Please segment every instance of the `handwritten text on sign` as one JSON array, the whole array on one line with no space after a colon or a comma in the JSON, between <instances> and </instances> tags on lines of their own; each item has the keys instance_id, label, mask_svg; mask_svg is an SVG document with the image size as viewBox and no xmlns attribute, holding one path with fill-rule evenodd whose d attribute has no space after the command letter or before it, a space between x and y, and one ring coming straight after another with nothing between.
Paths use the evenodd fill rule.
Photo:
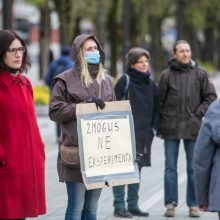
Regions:
<instances>
[{"instance_id":1,"label":"handwritten text on sign","mask_svg":"<svg viewBox=\"0 0 220 220\"><path fill-rule=\"evenodd\" d=\"M114 119L84 120L86 119L81 120L82 137L83 141L84 156L85 166L85 170L87 177L103 175L115 174L134 171L133 160L132 144L130 127L128 115L126 118Z\"/></svg>"}]
</instances>

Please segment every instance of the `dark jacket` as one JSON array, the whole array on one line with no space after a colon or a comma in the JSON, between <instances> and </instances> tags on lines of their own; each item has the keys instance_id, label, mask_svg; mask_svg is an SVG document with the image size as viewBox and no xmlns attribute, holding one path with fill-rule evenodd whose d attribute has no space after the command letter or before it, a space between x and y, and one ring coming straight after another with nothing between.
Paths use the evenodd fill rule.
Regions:
<instances>
[{"instance_id":1,"label":"dark jacket","mask_svg":"<svg viewBox=\"0 0 220 220\"><path fill-rule=\"evenodd\" d=\"M53 85L53 77L54 77L59 74L73 67L74 63L72 59L69 55L62 54L59 58L51 62L51 65L50 63L49 68L45 79L45 83L52 89Z\"/></svg>"},{"instance_id":2,"label":"dark jacket","mask_svg":"<svg viewBox=\"0 0 220 220\"><path fill-rule=\"evenodd\" d=\"M212 103L207 112L205 116L200 130L198 136L197 141L195 146L194 157L194 161L195 189L197 204L200 205L204 205L208 206L208 211L220 212L220 151L220 100L216 100L216 101Z\"/></svg>"},{"instance_id":3,"label":"dark jacket","mask_svg":"<svg viewBox=\"0 0 220 220\"><path fill-rule=\"evenodd\" d=\"M78 146L77 128L76 113L76 104L84 102L90 98L94 97L98 97L99 89L99 84L95 81L87 88L82 85L79 58L79 51L80 47L88 38L92 38L97 42L100 53L102 57L101 62L105 63L104 62L104 56L102 56L104 53L98 41L94 37L93 35L81 35L75 39L73 46L75 65L73 69L70 69L58 75L55 79L54 87L52 91L50 104L49 107L49 115L52 120L57 122L61 124L62 139L63 145L74 146ZM60 151L58 154L58 173L60 181L81 182L82 178L81 173L79 168L71 168L66 166L61 163L60 156ZM105 74L105 79L101 83L101 96L100 98L104 101L111 101L115 100L114 87L113 78ZM93 70L93 72L98 70L98 66L90 66Z\"/></svg>"},{"instance_id":4,"label":"dark jacket","mask_svg":"<svg viewBox=\"0 0 220 220\"><path fill-rule=\"evenodd\" d=\"M202 118L206 112L209 106L217 97L214 86L210 79L206 70L200 67L192 60L188 65L182 65L178 63L174 60L169 61L169 68L162 72L158 83L159 97L160 99L161 117L160 133L163 138L193 139L196 139L201 123Z\"/></svg>"},{"instance_id":5,"label":"dark jacket","mask_svg":"<svg viewBox=\"0 0 220 220\"><path fill-rule=\"evenodd\" d=\"M139 153L145 153L146 157L146 161L145 166L150 166L151 162L150 158L151 154L151 144L154 136L153 131L153 127L157 131L159 124L159 101L158 96L157 89L154 83L150 78L150 73L144 74L137 71L135 69L129 68L127 72L130 78L130 81L128 91L128 96L130 101L134 122L136 145L136 151ZM115 87L115 91L117 100L121 100L123 98L125 90L126 82L127 78L124 74L119 80Z\"/></svg>"}]
</instances>

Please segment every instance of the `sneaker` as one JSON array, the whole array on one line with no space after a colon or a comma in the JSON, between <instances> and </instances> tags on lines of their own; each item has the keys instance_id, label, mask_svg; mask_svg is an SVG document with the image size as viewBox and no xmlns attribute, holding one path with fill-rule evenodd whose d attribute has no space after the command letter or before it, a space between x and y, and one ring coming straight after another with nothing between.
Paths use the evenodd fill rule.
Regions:
<instances>
[{"instance_id":1,"label":"sneaker","mask_svg":"<svg viewBox=\"0 0 220 220\"><path fill-rule=\"evenodd\" d=\"M189 210L189 216L195 218L199 218L200 217L200 213L197 207L190 207Z\"/></svg>"},{"instance_id":2,"label":"sneaker","mask_svg":"<svg viewBox=\"0 0 220 220\"><path fill-rule=\"evenodd\" d=\"M149 215L149 213L148 212L144 212L139 209L140 208L137 208L133 209L128 209L128 210L132 215L137 216L148 217Z\"/></svg>"},{"instance_id":3,"label":"sneaker","mask_svg":"<svg viewBox=\"0 0 220 220\"><path fill-rule=\"evenodd\" d=\"M166 205L167 208L164 214L165 217L175 217L175 206L173 204L170 204Z\"/></svg>"},{"instance_id":4,"label":"sneaker","mask_svg":"<svg viewBox=\"0 0 220 220\"><path fill-rule=\"evenodd\" d=\"M133 215L125 209L115 208L114 215L115 217L128 218L133 218Z\"/></svg>"}]
</instances>

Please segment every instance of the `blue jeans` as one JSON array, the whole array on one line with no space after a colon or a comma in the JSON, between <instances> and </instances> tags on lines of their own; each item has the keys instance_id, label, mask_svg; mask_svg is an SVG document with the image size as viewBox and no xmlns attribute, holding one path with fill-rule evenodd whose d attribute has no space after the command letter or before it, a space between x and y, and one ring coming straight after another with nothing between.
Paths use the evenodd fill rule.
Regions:
<instances>
[{"instance_id":1,"label":"blue jeans","mask_svg":"<svg viewBox=\"0 0 220 220\"><path fill-rule=\"evenodd\" d=\"M164 189L165 197L165 205L172 203L176 206L178 205L178 181L177 162L178 158L179 150L180 139L165 139L164 143L165 147L165 174L164 179L165 191ZM186 203L189 207L196 206L195 191L194 187L193 166L193 156L195 144L196 140L184 139L183 142L186 156L187 172L187 184L186 199Z\"/></svg>"},{"instance_id":2,"label":"blue jeans","mask_svg":"<svg viewBox=\"0 0 220 220\"><path fill-rule=\"evenodd\" d=\"M139 198L138 194L139 188L139 183L134 183L136 184L129 184L127 185L128 189L127 199L128 209L134 209L138 208L138 200ZM120 209L124 209L126 208L125 203L125 185L121 185L119 186L114 186L113 189L114 200L113 203L114 207Z\"/></svg>"},{"instance_id":3,"label":"blue jeans","mask_svg":"<svg viewBox=\"0 0 220 220\"><path fill-rule=\"evenodd\" d=\"M98 203L99 197L100 199L101 189L86 190L85 186L83 183L75 182L66 182L66 185L68 197L68 203L65 216L65 220L96 220L96 214Z\"/></svg>"}]
</instances>

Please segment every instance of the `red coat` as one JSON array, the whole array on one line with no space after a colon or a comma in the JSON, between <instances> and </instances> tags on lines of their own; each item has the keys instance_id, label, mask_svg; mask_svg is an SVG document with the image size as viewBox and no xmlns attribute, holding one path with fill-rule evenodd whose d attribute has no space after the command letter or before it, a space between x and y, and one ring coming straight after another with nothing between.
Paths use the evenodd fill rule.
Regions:
<instances>
[{"instance_id":1,"label":"red coat","mask_svg":"<svg viewBox=\"0 0 220 220\"><path fill-rule=\"evenodd\" d=\"M46 210L45 197L45 158L44 145L41 138L34 109L33 98L33 93L31 84L28 78L20 74L16 77L12 75L4 70L0 69L0 219L10 219L30 217L34 217L40 214L45 214Z\"/></svg>"}]
</instances>

